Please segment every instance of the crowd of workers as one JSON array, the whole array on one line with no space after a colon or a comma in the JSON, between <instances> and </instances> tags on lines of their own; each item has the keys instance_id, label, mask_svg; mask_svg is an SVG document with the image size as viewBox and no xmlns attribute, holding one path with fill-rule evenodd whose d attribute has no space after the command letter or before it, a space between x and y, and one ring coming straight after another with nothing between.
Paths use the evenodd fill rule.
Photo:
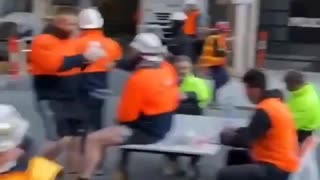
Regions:
<instances>
[{"instance_id":1,"label":"crowd of workers","mask_svg":"<svg viewBox=\"0 0 320 180\"><path fill-rule=\"evenodd\" d=\"M170 130L174 113L202 115L204 110L214 99L215 91L229 80L225 67L227 51L225 38L220 34L212 34L205 40L201 55L197 58L193 42L196 33L192 25L200 13L191 6L187 13L177 12L171 15L173 35L165 50L162 40L153 33L139 33L129 45L128 56L123 56L122 47L116 42L102 33L103 19L100 13L94 9L83 9L78 16L74 11L66 10L58 13L52 23L47 26L43 33L34 39L30 56L30 62L36 105L45 125L46 141L40 154L43 158L34 158L30 161L28 170L17 168L20 164L0 171L1 180L37 180L56 179L63 168L55 162L61 152L67 153L64 171L64 175L76 175L78 180L91 180L95 173L103 164L107 149L113 146L129 144L151 144L162 140ZM250 70L244 75L243 80L248 98L257 106L248 126L241 128L226 128L220 133L221 144L243 148L243 150L230 150L226 166L217 173L217 180L234 180L238 179L255 180L273 179L278 180L287 180L289 175L297 171L300 165L299 146L320 127L320 101L316 90L312 84L308 83L300 72L289 70L284 80L291 95L286 104L280 90L267 90L267 81L265 75L260 70ZM117 110L116 125L109 127L102 127L102 117L104 100L109 93L108 75L114 67L130 72L130 76L124 87ZM30 148L30 143L0 153L0 168L8 162L19 160ZM171 175L177 173L177 155L166 156L170 168L165 172ZM210 80L198 77L194 72L194 64L214 79L214 86ZM128 157L127 152L122 152L119 167L123 171ZM192 157L191 165L196 167L199 157ZM75 29L79 26L81 31L75 34ZM48 167L45 171L46 178L43 174L43 166ZM196 64L195 58L199 59Z\"/></svg>"}]
</instances>

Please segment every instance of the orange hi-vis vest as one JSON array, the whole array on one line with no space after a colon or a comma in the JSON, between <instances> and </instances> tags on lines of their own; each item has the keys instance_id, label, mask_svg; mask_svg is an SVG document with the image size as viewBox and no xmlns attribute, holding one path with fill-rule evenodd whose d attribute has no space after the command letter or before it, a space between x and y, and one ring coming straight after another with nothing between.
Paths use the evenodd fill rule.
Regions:
<instances>
[{"instance_id":1,"label":"orange hi-vis vest","mask_svg":"<svg viewBox=\"0 0 320 180\"><path fill-rule=\"evenodd\" d=\"M202 55L200 56L199 65L203 67L222 66L226 64L226 58L225 56L219 57L217 54L217 50L223 51L227 51L227 44L225 36L219 35L210 35L205 41L203 48Z\"/></svg>"},{"instance_id":2,"label":"orange hi-vis vest","mask_svg":"<svg viewBox=\"0 0 320 180\"><path fill-rule=\"evenodd\" d=\"M164 113L173 112L177 109L179 102L179 88L177 80L177 76L173 73L172 68L170 64L165 62L158 68L145 68L139 69L133 73L125 85L124 90L119 103L117 119L122 123L130 123L138 120L140 115L143 114L148 116L152 116L159 115Z\"/></svg>"},{"instance_id":3,"label":"orange hi-vis vest","mask_svg":"<svg viewBox=\"0 0 320 180\"><path fill-rule=\"evenodd\" d=\"M107 55L106 57L98 60L94 63L87 66L82 72L86 73L99 72L105 72L109 70L107 65L109 65L115 61L120 59L122 56L122 49L118 43L110 38L105 37L102 31L100 30L87 30L83 32L82 31L82 36L78 39L77 44L77 49L79 53L84 53L86 49L87 49L90 42L95 41L100 42L102 46L105 50Z\"/></svg>"},{"instance_id":4,"label":"orange hi-vis vest","mask_svg":"<svg viewBox=\"0 0 320 180\"><path fill-rule=\"evenodd\" d=\"M69 39L63 40L49 34L42 34L35 37L32 44L31 48L32 50L30 56L29 67L31 74L36 75L49 75L66 76L75 75L80 73L80 68L74 68L70 70L62 72L58 72L58 70L61 66L65 57L68 56L73 56L77 54L76 49L75 42L73 39Z\"/></svg>"},{"instance_id":5,"label":"orange hi-vis vest","mask_svg":"<svg viewBox=\"0 0 320 180\"><path fill-rule=\"evenodd\" d=\"M196 35L197 31L197 22L200 15L201 14L200 11L196 10L195 11L191 11L187 13L187 17L188 17L186 21L185 22L184 29L184 33L187 35Z\"/></svg>"},{"instance_id":6,"label":"orange hi-vis vest","mask_svg":"<svg viewBox=\"0 0 320 180\"><path fill-rule=\"evenodd\" d=\"M33 158L29 163L29 166L27 171L23 172L13 172L0 175L0 179L3 180L56 180L57 177L62 170L62 166L59 165L53 162L46 159L39 157L35 157L37 158Z\"/></svg>"},{"instance_id":7,"label":"orange hi-vis vest","mask_svg":"<svg viewBox=\"0 0 320 180\"><path fill-rule=\"evenodd\" d=\"M274 165L280 169L287 172L296 172L299 168L299 148L297 134L294 120L293 116L288 107L277 98L269 98L264 100L258 104L257 108L264 110L270 118L271 122L271 128L268 132L265 137L263 137L255 143L253 144L252 151L252 156L255 161L269 163Z\"/></svg>"}]
</instances>

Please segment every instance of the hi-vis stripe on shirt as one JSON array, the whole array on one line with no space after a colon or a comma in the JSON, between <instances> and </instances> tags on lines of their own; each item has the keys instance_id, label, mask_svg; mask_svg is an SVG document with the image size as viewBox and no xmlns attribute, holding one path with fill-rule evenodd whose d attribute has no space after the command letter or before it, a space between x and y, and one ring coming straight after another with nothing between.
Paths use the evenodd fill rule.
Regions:
<instances>
[{"instance_id":1,"label":"hi-vis stripe on shirt","mask_svg":"<svg viewBox=\"0 0 320 180\"><path fill-rule=\"evenodd\" d=\"M288 26L293 27L298 27L315 28L320 28L320 18L312 18L296 17L293 17L289 18Z\"/></svg>"}]
</instances>

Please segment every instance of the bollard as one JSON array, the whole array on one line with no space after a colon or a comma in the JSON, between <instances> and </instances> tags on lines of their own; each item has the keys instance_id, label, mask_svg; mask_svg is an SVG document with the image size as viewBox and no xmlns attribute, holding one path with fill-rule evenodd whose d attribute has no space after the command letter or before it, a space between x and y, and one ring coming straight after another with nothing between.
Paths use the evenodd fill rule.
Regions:
<instances>
[{"instance_id":1,"label":"bollard","mask_svg":"<svg viewBox=\"0 0 320 180\"><path fill-rule=\"evenodd\" d=\"M257 59L256 63L256 67L259 68L265 68L267 55L267 44L268 36L268 32L264 31L260 31L258 35L257 52L257 54L256 59Z\"/></svg>"},{"instance_id":2,"label":"bollard","mask_svg":"<svg viewBox=\"0 0 320 180\"><path fill-rule=\"evenodd\" d=\"M14 80L14 81L19 79L19 68L20 70L19 63L19 43L18 39L14 37L10 37L8 42L9 58L9 74L10 80Z\"/></svg>"}]
</instances>

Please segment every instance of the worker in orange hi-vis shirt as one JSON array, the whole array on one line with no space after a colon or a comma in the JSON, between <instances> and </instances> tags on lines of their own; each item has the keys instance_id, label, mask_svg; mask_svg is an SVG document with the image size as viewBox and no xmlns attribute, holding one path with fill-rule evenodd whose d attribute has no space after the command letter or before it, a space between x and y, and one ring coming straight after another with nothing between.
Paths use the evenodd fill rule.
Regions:
<instances>
[{"instance_id":1,"label":"worker in orange hi-vis shirt","mask_svg":"<svg viewBox=\"0 0 320 180\"><path fill-rule=\"evenodd\" d=\"M195 37L197 36L197 28L199 23L199 19L201 15L201 13L199 9L198 8L197 4L197 0L185 0L185 13L187 16L187 18L184 25L184 33L189 36L194 38Z\"/></svg>"},{"instance_id":2,"label":"worker in orange hi-vis shirt","mask_svg":"<svg viewBox=\"0 0 320 180\"><path fill-rule=\"evenodd\" d=\"M99 59L95 62L82 67L81 72L81 82L78 88L78 98L80 106L82 112L85 112L86 123L89 127L89 131L95 131L100 130L103 126L103 113L105 100L108 94L110 94L108 79L110 72L114 63L122 57L122 49L118 43L110 38L105 36L103 32L103 28L104 20L102 16L98 10L91 8L87 8L89 9L84 9L80 12L79 17L80 37L76 41L77 50L80 54L86 51L87 46L93 43L99 46L104 49L107 55L104 57ZM97 171L96 175L103 175L103 164L101 164L101 169ZM76 151L79 153L81 151Z\"/></svg>"},{"instance_id":3,"label":"worker in orange hi-vis shirt","mask_svg":"<svg viewBox=\"0 0 320 180\"><path fill-rule=\"evenodd\" d=\"M85 153L86 157L84 169L79 180L84 180L91 179L94 171L102 157L105 149L102 152L102 148L106 148L117 145L124 144L151 144L159 141L164 138L171 128L171 123L173 115L177 108L179 103L179 89L177 79L177 75L173 73L172 66L168 63L164 63L164 48L160 40L155 34L149 33L141 33L136 36L130 46L132 50L132 56L126 61L134 61L135 67L132 73L124 87L124 90L121 96L116 118L119 124L113 127L106 128L89 134L87 140ZM123 152L120 164L120 173L116 175L126 175L126 163L128 156L127 152Z\"/></svg>"},{"instance_id":4,"label":"worker in orange hi-vis shirt","mask_svg":"<svg viewBox=\"0 0 320 180\"><path fill-rule=\"evenodd\" d=\"M89 44L84 51L78 53L76 47L76 43L72 36L78 26L78 22L77 13L72 9L65 9L57 13L51 24L50 22L41 34L36 36L31 44L30 60L29 64L31 68L36 107L42 119L45 130L46 142L42 151L43 156L53 160L59 155L60 150L65 150L69 151L73 148L66 148L63 146L65 137L71 137L78 136L77 131L82 131L83 125L81 128L83 118L82 111L78 110L79 103L77 101L77 91L81 76L80 72L82 67L92 63L106 56L105 50L98 46ZM74 168L69 166L72 172ZM65 156L68 158L72 156Z\"/></svg>"}]
</instances>

